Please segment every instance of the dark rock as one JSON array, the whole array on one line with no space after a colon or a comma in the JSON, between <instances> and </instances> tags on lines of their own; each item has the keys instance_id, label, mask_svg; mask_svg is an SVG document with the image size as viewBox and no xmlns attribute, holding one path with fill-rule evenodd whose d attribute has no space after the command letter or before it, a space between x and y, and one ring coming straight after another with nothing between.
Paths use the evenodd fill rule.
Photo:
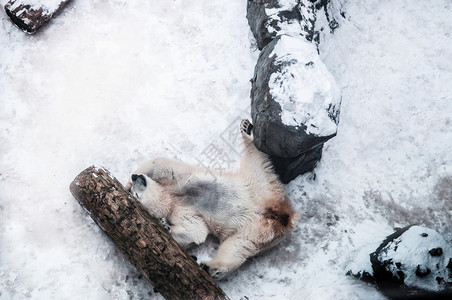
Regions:
<instances>
[{"instance_id":1,"label":"dark rock","mask_svg":"<svg viewBox=\"0 0 452 300\"><path fill-rule=\"evenodd\" d=\"M308 41L312 41L314 36L315 14L314 6L310 1L306 0L295 1L291 4L278 0L248 0L247 5L247 17L250 28L257 42L258 47L260 50L273 40L277 36L282 34L305 37Z\"/></svg>"},{"instance_id":2,"label":"dark rock","mask_svg":"<svg viewBox=\"0 0 452 300\"><path fill-rule=\"evenodd\" d=\"M283 158L289 158L299 162L302 155L311 150L320 147L325 142L336 135L337 125L339 121L340 93L334 79L319 58L314 46L310 43L293 37L285 36L279 36L264 48L259 57L252 82L251 97L251 113L254 126L254 137L256 147L267 154ZM292 162L284 161L285 165Z\"/></svg>"},{"instance_id":3,"label":"dark rock","mask_svg":"<svg viewBox=\"0 0 452 300\"><path fill-rule=\"evenodd\" d=\"M298 175L310 172L314 169L321 158L323 145L321 145L311 150L309 150L302 154L294 158L284 158L276 156L270 156L274 167L276 172L279 176L281 182L285 184L295 179Z\"/></svg>"},{"instance_id":4,"label":"dark rock","mask_svg":"<svg viewBox=\"0 0 452 300\"><path fill-rule=\"evenodd\" d=\"M265 11L265 3L268 1L262 0L263 1L253 0L248 0L247 7L247 17L250 28L256 40L259 51L272 40L277 34L272 34L268 32L267 25L268 17Z\"/></svg>"},{"instance_id":5,"label":"dark rock","mask_svg":"<svg viewBox=\"0 0 452 300\"><path fill-rule=\"evenodd\" d=\"M418 226L410 226L399 230L385 239L375 252L370 255L373 272L373 277L378 288L387 296L394 299L411 299L426 298L445 299L452 296L452 274L447 269L448 260L445 256L450 257L452 254L452 246L445 241L443 237L433 230ZM432 249L431 246L438 246Z\"/></svg>"}]
</instances>

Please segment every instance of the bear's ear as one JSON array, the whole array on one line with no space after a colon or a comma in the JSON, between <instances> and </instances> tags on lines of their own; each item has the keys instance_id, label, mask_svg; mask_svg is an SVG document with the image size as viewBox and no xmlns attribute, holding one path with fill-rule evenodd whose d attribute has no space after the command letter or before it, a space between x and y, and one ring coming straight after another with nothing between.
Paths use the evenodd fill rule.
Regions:
<instances>
[{"instance_id":1,"label":"bear's ear","mask_svg":"<svg viewBox=\"0 0 452 300\"><path fill-rule=\"evenodd\" d=\"M131 177L134 184L142 185L142 186L146 187L146 178L142 175L133 174Z\"/></svg>"}]
</instances>

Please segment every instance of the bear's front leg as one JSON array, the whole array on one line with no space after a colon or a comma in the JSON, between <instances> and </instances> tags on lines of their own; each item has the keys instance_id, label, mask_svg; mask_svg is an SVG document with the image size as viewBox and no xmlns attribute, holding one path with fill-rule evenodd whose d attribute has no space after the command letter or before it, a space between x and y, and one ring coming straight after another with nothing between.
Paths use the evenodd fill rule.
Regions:
<instances>
[{"instance_id":1,"label":"bear's front leg","mask_svg":"<svg viewBox=\"0 0 452 300\"><path fill-rule=\"evenodd\" d=\"M182 162L170 159L164 158L157 158L148 163L149 167L147 171L147 175L153 180L163 185L176 185L174 184L182 185L192 177L194 172L198 172L198 169L192 166Z\"/></svg>"},{"instance_id":2,"label":"bear's front leg","mask_svg":"<svg viewBox=\"0 0 452 300\"><path fill-rule=\"evenodd\" d=\"M194 244L198 245L204 242L209 234L209 230L206 224L203 219L199 216L196 210L190 207L186 206L180 206L175 208L169 219L171 226L171 235L182 247L186 248Z\"/></svg>"}]
</instances>

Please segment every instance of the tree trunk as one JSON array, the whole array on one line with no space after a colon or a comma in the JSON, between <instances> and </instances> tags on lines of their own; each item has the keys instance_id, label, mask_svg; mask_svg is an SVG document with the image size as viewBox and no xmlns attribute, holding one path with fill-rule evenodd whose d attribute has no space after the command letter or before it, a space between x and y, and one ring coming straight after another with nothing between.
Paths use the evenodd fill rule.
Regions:
<instances>
[{"instance_id":1,"label":"tree trunk","mask_svg":"<svg viewBox=\"0 0 452 300\"><path fill-rule=\"evenodd\" d=\"M149 214L142 204L126 191L119 181L103 168L89 167L75 178L70 186L70 190L79 203L85 208L93 219L112 240L121 252L166 299L229 299L213 280L178 244L165 230L156 219Z\"/></svg>"},{"instance_id":2,"label":"tree trunk","mask_svg":"<svg viewBox=\"0 0 452 300\"><path fill-rule=\"evenodd\" d=\"M35 33L39 28L51 19L54 14L55 14L71 0L61 0L58 2L47 4L44 0L42 4L32 4L36 1L18 0L10 0L5 6L5 10L8 15L15 24L21 29L31 34Z\"/></svg>"}]
</instances>

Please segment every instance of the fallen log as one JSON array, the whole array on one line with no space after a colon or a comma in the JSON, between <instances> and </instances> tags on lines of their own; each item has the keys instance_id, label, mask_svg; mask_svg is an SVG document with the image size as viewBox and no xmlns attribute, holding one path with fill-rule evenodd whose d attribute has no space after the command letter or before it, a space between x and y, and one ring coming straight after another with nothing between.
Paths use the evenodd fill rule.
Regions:
<instances>
[{"instance_id":1,"label":"fallen log","mask_svg":"<svg viewBox=\"0 0 452 300\"><path fill-rule=\"evenodd\" d=\"M7 14L16 25L21 29L31 34L35 33L39 28L49 21L52 17L54 15L64 7L70 0L53 0L49 1L23 0L10 0L5 6L5 10Z\"/></svg>"},{"instance_id":2,"label":"fallen log","mask_svg":"<svg viewBox=\"0 0 452 300\"><path fill-rule=\"evenodd\" d=\"M200 267L192 257L186 253L161 225L159 221L150 215L141 203L125 190L121 183L103 168L89 167L78 175L70 185L70 191L78 201L88 212L92 218L113 241L116 246L125 257L143 276L149 280L156 290L167 299L229 299L209 275Z\"/></svg>"}]
</instances>

